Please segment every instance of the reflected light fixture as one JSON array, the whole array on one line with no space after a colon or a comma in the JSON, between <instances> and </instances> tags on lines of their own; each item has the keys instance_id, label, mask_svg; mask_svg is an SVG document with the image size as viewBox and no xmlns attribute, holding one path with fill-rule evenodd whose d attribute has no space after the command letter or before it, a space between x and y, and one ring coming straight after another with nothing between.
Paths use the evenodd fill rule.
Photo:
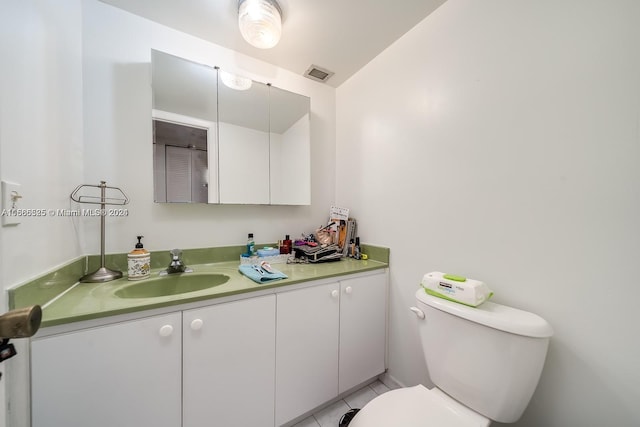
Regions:
<instances>
[{"instance_id":1,"label":"reflected light fixture","mask_svg":"<svg viewBox=\"0 0 640 427\"><path fill-rule=\"evenodd\" d=\"M221 70L220 71L220 77L224 85L232 89L239 90L247 90L251 88L252 84L252 80L249 78L243 77Z\"/></svg>"},{"instance_id":2,"label":"reflected light fixture","mask_svg":"<svg viewBox=\"0 0 640 427\"><path fill-rule=\"evenodd\" d=\"M246 41L253 46L262 49L268 49L274 47L280 40L282 28L282 11L280 6L276 0L239 0L238 5L238 22L241 34Z\"/></svg>"}]
</instances>

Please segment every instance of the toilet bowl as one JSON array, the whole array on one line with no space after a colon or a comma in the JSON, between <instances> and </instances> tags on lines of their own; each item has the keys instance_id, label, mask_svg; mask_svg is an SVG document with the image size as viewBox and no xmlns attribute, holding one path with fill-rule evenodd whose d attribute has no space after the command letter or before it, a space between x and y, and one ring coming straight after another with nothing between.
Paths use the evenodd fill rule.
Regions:
<instances>
[{"instance_id":1,"label":"toilet bowl","mask_svg":"<svg viewBox=\"0 0 640 427\"><path fill-rule=\"evenodd\" d=\"M549 339L553 333L551 326L543 319L535 314L487 301L475 308L429 295L421 288L416 293L417 306L409 308L417 315L419 333L430 377L435 386L432 390L420 385L390 391L375 398L361 409L352 420L348 427L487 427L494 421L512 423L518 420L526 408L537 385L546 356Z\"/></svg>"},{"instance_id":2,"label":"toilet bowl","mask_svg":"<svg viewBox=\"0 0 640 427\"><path fill-rule=\"evenodd\" d=\"M356 415L348 427L389 427L393 426L412 427L488 427L491 420L466 407L448 396L437 388L428 389L422 385L398 389L384 393L371 401Z\"/></svg>"}]
</instances>

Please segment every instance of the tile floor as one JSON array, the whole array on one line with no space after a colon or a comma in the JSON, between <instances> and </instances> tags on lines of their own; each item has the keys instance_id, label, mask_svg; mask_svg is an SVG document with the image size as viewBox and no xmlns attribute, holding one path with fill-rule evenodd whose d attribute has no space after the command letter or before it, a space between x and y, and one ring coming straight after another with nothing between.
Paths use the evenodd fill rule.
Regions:
<instances>
[{"instance_id":1,"label":"tile floor","mask_svg":"<svg viewBox=\"0 0 640 427\"><path fill-rule=\"evenodd\" d=\"M360 389L329 406L308 417L292 427L338 427L339 421L343 414L352 409L357 408L361 408L373 398L390 390L386 385L379 381L376 381Z\"/></svg>"}]
</instances>

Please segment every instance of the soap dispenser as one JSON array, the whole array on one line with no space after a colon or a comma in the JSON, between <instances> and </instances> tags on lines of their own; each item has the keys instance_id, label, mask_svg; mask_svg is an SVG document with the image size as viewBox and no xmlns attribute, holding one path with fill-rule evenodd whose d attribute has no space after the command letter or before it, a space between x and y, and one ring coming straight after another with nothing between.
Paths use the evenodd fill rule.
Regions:
<instances>
[{"instance_id":1,"label":"soap dispenser","mask_svg":"<svg viewBox=\"0 0 640 427\"><path fill-rule=\"evenodd\" d=\"M137 236L138 242L135 246L135 249L128 254L128 280L141 280L150 277L150 254L143 246L141 242L142 236Z\"/></svg>"}]
</instances>

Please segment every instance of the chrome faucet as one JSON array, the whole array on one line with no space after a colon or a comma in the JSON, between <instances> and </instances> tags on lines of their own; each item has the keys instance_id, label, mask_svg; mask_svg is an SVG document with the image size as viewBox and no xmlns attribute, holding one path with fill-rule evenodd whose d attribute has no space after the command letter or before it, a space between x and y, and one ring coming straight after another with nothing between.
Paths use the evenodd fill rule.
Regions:
<instances>
[{"instance_id":1,"label":"chrome faucet","mask_svg":"<svg viewBox=\"0 0 640 427\"><path fill-rule=\"evenodd\" d=\"M161 272L160 275L171 274L184 273L188 273L193 271L192 269L187 267L181 259L182 251L179 249L172 249L170 252L172 259L167 269Z\"/></svg>"}]
</instances>

